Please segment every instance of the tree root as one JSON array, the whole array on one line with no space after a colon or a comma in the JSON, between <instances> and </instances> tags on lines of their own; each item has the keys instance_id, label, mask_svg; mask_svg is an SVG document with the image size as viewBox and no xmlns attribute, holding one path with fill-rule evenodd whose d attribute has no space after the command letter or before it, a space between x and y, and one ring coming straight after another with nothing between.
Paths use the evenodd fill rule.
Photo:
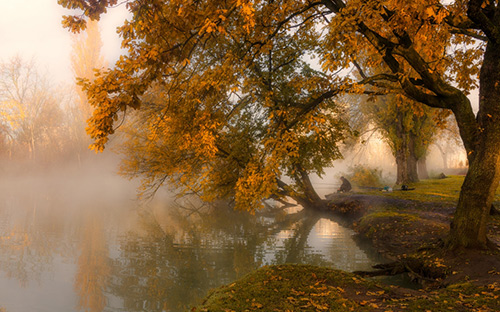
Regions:
<instances>
[{"instance_id":1,"label":"tree root","mask_svg":"<svg viewBox=\"0 0 500 312\"><path fill-rule=\"evenodd\" d=\"M379 270L371 271L354 271L353 273L363 277L388 276L392 276L405 273L408 273L412 280L422 285L425 283L428 283L437 286L442 286L441 276L435 278L426 276L420 273L417 273L413 266L419 267L423 267L422 263L414 259L411 261L397 261L389 263L383 264L378 264L372 267Z\"/></svg>"}]
</instances>

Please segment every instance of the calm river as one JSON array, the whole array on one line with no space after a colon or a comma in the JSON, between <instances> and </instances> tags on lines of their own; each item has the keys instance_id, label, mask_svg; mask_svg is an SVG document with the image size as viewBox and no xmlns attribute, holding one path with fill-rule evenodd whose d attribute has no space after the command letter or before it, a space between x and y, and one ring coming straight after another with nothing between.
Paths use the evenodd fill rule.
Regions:
<instances>
[{"instance_id":1,"label":"calm river","mask_svg":"<svg viewBox=\"0 0 500 312\"><path fill-rule=\"evenodd\" d=\"M15 174L5 174L0 182L0 311L14 312L35 311L184 311L204 297L209 289L228 283L265 264L303 263L327 266L348 271L369 270L371 265L384 260L354 239L352 231L327 218L302 212L296 208L274 212L263 212L253 215L232 211L222 206L214 208L200 203L194 199L175 201L165 196L147 204L140 204L134 200L136 185L112 174L110 170L71 170L34 176Z\"/></svg>"}]
</instances>

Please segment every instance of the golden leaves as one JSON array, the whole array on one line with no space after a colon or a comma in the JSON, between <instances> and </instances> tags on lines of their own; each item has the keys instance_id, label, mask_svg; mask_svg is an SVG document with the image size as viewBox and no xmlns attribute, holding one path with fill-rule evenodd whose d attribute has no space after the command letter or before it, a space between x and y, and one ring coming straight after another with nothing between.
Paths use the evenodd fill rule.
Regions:
<instances>
[{"instance_id":1,"label":"golden leaves","mask_svg":"<svg viewBox=\"0 0 500 312\"><path fill-rule=\"evenodd\" d=\"M71 16L63 16L62 25L64 28L68 28L74 33L78 33L86 28L86 22L83 18L79 17Z\"/></svg>"},{"instance_id":2,"label":"golden leaves","mask_svg":"<svg viewBox=\"0 0 500 312\"><path fill-rule=\"evenodd\" d=\"M236 5L240 7L240 11L244 19L245 23L243 26L244 30L248 33L252 32L251 31L255 26L255 9L254 9L251 1L247 0L237 0Z\"/></svg>"},{"instance_id":3,"label":"golden leaves","mask_svg":"<svg viewBox=\"0 0 500 312\"><path fill-rule=\"evenodd\" d=\"M263 207L262 198L268 198L277 191L276 178L276 173L271 164L262 164L256 161L253 161L247 164L242 176L236 183L236 191L235 195L236 205L236 209L251 210L257 210Z\"/></svg>"},{"instance_id":4,"label":"golden leaves","mask_svg":"<svg viewBox=\"0 0 500 312\"><path fill-rule=\"evenodd\" d=\"M201 33L205 33L209 34L217 30L217 25L215 22L208 18L206 18L204 24L200 30Z\"/></svg>"}]
</instances>

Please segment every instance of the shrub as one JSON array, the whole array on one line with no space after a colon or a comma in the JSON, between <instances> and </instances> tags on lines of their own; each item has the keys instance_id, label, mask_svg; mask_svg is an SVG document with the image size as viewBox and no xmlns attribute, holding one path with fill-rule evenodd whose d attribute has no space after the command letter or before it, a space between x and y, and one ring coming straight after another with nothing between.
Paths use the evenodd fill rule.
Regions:
<instances>
[{"instance_id":1,"label":"shrub","mask_svg":"<svg viewBox=\"0 0 500 312\"><path fill-rule=\"evenodd\" d=\"M382 171L378 169L374 168L369 168L361 165L357 165L349 168L349 173L345 175L351 182L358 186L365 187L380 187L384 186L382 175Z\"/></svg>"}]
</instances>

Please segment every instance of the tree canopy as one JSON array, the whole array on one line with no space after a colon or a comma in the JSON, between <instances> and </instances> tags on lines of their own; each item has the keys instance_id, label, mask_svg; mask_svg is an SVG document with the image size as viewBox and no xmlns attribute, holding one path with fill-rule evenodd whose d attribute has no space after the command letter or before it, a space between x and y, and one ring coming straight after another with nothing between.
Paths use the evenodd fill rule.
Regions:
<instances>
[{"instance_id":1,"label":"tree canopy","mask_svg":"<svg viewBox=\"0 0 500 312\"><path fill-rule=\"evenodd\" d=\"M166 180L177 187L198 193L206 199L225 198L235 198L237 207L250 210L260 207L262 198L292 196L305 205L320 205L320 199L313 189L308 177L310 173L323 174L323 168L331 166L333 161L341 157L338 146L348 133L347 125L343 119L342 106L330 99L340 91L330 85L332 77L311 68L304 58L314 53L315 37L304 36L312 29L302 28L297 32L291 33L283 31L275 35L269 43L266 52L256 55L243 66L227 62L228 52L237 56L246 54L241 42L226 38L222 40L207 53L184 64L181 72L173 79L158 80L141 98L141 108L136 116L134 125L128 128L129 139L125 149L126 160L122 168L129 176L144 176L144 191L153 191ZM283 176L291 178L292 184L284 183Z\"/></svg>"}]
</instances>

